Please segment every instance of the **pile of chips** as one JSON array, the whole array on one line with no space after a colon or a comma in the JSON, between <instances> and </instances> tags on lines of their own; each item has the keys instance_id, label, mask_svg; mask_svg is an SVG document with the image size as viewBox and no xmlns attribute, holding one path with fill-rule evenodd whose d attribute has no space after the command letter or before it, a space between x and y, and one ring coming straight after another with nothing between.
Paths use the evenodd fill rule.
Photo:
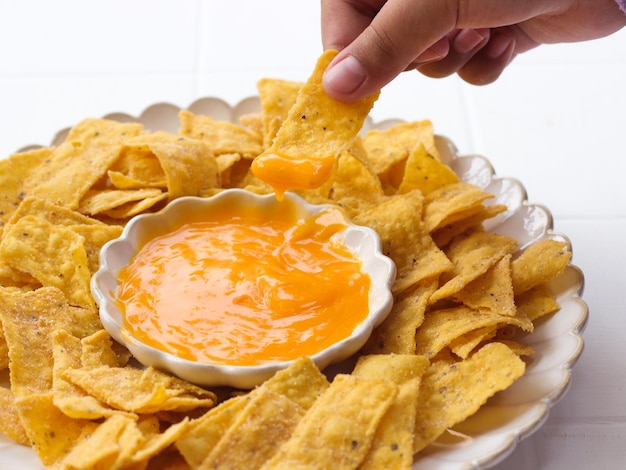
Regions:
<instances>
[{"instance_id":1,"label":"pile of chips","mask_svg":"<svg viewBox=\"0 0 626 470\"><path fill-rule=\"evenodd\" d=\"M321 373L309 359L301 358L254 390L204 389L138 363L103 330L89 287L90 277L98 269L100 247L119 235L125 223L134 215L162 208L169 201L182 196L210 196L226 188L237 187L264 194L273 191L249 170L253 159L271 146L282 125L300 117L289 113L304 84L267 78L259 81L260 113L243 116L240 123L223 122L182 110L178 134L147 130L140 124L90 118L74 126L61 145L22 152L0 161L0 370L8 370L11 387L0 387L0 431L21 444L31 446L46 467L62 469L357 468L409 468L417 454L448 429L475 413L490 397L522 376L534 351L515 338L532 332L535 321L560 309L547 283L565 270L571 256L564 243L544 239L523 250L514 238L483 230L483 222L507 209L489 201L494 196L461 180L440 159L430 121L408 122L358 135L346 134L342 146L341 106L331 100L308 99L309 115L322 115L297 146L304 154L308 144L324 149L326 132L332 129L336 166L331 178L319 188L297 192L310 202L341 205L356 223L374 228L397 268L393 310L349 367L332 376ZM307 83L320 87L318 72Z\"/></svg>"}]
</instances>

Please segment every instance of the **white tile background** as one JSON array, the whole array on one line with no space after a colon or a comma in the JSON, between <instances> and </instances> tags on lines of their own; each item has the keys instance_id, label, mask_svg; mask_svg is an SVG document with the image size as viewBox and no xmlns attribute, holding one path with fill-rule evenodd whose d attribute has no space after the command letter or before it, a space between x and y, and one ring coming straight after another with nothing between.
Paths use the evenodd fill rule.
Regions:
<instances>
[{"instance_id":1,"label":"white tile background","mask_svg":"<svg viewBox=\"0 0 626 470\"><path fill-rule=\"evenodd\" d=\"M531 202L543 202L555 216L555 228L569 236L574 246L574 261L586 274L585 298L592 312L585 336L587 347L575 370L571 391L553 410L545 426L523 442L499 469L622 468L626 455L626 305L622 292L626 289L626 202L624 177L626 173L626 29L611 37L582 44L546 46L517 58L497 83L484 87L469 86L454 77L433 81L413 72L406 73L385 88L373 111L374 118L432 119L437 131L453 139L461 152L487 155L499 175L516 177L525 185ZM0 158L28 144L48 144L56 132L88 116L98 117L116 110L138 115L148 105L164 100L183 107L203 96L219 96L232 103L255 93L256 80L266 76L303 80L321 50L318 1L311 0L91 0L0 0Z\"/></svg>"}]
</instances>

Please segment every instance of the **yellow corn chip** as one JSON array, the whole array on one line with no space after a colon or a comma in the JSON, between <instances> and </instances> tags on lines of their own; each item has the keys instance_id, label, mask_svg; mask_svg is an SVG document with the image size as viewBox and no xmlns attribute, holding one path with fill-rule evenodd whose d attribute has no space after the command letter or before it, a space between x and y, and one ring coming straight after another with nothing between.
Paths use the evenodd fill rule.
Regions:
<instances>
[{"instance_id":1,"label":"yellow corn chip","mask_svg":"<svg viewBox=\"0 0 626 470\"><path fill-rule=\"evenodd\" d=\"M328 50L320 56L312 74L299 91L295 102L278 132L271 146L262 154L253 161L252 170L255 175L275 189L279 198L286 189L314 189L322 185L331 175L337 157L350 145L359 132L374 102L378 97L378 93L351 103L340 102L331 98L325 93L322 83L322 75L327 66L336 55L338 51Z\"/></svg>"},{"instance_id":2,"label":"yellow corn chip","mask_svg":"<svg viewBox=\"0 0 626 470\"><path fill-rule=\"evenodd\" d=\"M179 113L181 128L180 126L179 135L205 142L213 155L228 154L236 153L245 158L253 158L262 152L264 148L260 137L255 133L243 127L233 123L225 121L218 121L208 116L194 114L184 110Z\"/></svg>"},{"instance_id":3,"label":"yellow corn chip","mask_svg":"<svg viewBox=\"0 0 626 470\"><path fill-rule=\"evenodd\" d=\"M13 395L10 389L0 386L0 432L4 434L11 439L20 444L26 446L30 446L30 442L23 426L20 420L17 408L16 408Z\"/></svg>"},{"instance_id":4,"label":"yellow corn chip","mask_svg":"<svg viewBox=\"0 0 626 470\"><path fill-rule=\"evenodd\" d=\"M191 423L181 436L177 439L176 446L192 468L199 468L202 463L227 431L232 426L247 404L246 396L239 396L225 401L216 407L210 410L201 417Z\"/></svg>"},{"instance_id":5,"label":"yellow corn chip","mask_svg":"<svg viewBox=\"0 0 626 470\"><path fill-rule=\"evenodd\" d=\"M60 463L63 458L68 454L78 441L92 434L100 426L95 422L84 420L79 420L67 417L54 405L52 392L28 394L17 398L15 402L20 418L33 449L43 464L52 467Z\"/></svg>"},{"instance_id":6,"label":"yellow corn chip","mask_svg":"<svg viewBox=\"0 0 626 470\"><path fill-rule=\"evenodd\" d=\"M493 198L493 195L472 184L461 182L457 182L440 187L426 195L424 202L424 223L428 231L432 232L444 226L474 215L481 211L483 207L482 204L486 199Z\"/></svg>"},{"instance_id":7,"label":"yellow corn chip","mask_svg":"<svg viewBox=\"0 0 626 470\"><path fill-rule=\"evenodd\" d=\"M148 135L139 136L128 140L128 144L149 149L157 158L164 172L170 200L184 196L197 196L203 191L219 185L217 164L213 150L207 142L200 140L162 132L155 132Z\"/></svg>"},{"instance_id":8,"label":"yellow corn chip","mask_svg":"<svg viewBox=\"0 0 626 470\"><path fill-rule=\"evenodd\" d=\"M425 279L404 292L396 299L388 316L383 323L374 330L363 349L367 354L415 354L415 336L417 328L422 324L428 300L437 287L437 281Z\"/></svg>"},{"instance_id":9,"label":"yellow corn chip","mask_svg":"<svg viewBox=\"0 0 626 470\"><path fill-rule=\"evenodd\" d=\"M571 257L571 252L565 242L549 239L544 239L533 244L524 250L521 255L512 262L512 268L513 286L515 295L519 295L527 291L533 287L550 279L555 278L563 273Z\"/></svg>"},{"instance_id":10,"label":"yellow corn chip","mask_svg":"<svg viewBox=\"0 0 626 470\"><path fill-rule=\"evenodd\" d=\"M425 196L440 188L447 185L459 182L458 176L453 172L451 168L441 162L434 156L428 153L424 145L421 143L411 151L407 160L403 177L398 190L399 193L405 193L417 189L419 189Z\"/></svg>"},{"instance_id":11,"label":"yellow corn chip","mask_svg":"<svg viewBox=\"0 0 626 470\"><path fill-rule=\"evenodd\" d=\"M137 189L154 187L163 189L167 188L166 177L160 162L151 150L145 145L138 144L136 145L125 145L122 147L121 154L117 160L111 165L110 169L107 173L111 185L119 189Z\"/></svg>"},{"instance_id":12,"label":"yellow corn chip","mask_svg":"<svg viewBox=\"0 0 626 470\"><path fill-rule=\"evenodd\" d=\"M202 463L200 469L229 468L259 468L276 453L282 443L289 439L295 427L305 413L304 409L284 395L277 393L266 387L263 387L256 392L245 397L246 405L230 428L224 434Z\"/></svg>"},{"instance_id":13,"label":"yellow corn chip","mask_svg":"<svg viewBox=\"0 0 626 470\"><path fill-rule=\"evenodd\" d=\"M80 358L82 353L81 340L63 330L56 330L52 335L54 364L53 369L53 403L67 416L78 419L97 419L123 413L106 406L94 397L88 394L83 390L65 379L64 375L68 370L81 368ZM127 413L131 418L138 419L133 414Z\"/></svg>"},{"instance_id":14,"label":"yellow corn chip","mask_svg":"<svg viewBox=\"0 0 626 470\"><path fill-rule=\"evenodd\" d=\"M162 191L157 188L143 188L141 189L124 189L92 190L87 193L81 202L78 210L84 214L95 215L101 214L129 203L134 202L141 201L145 199L159 197L163 195Z\"/></svg>"},{"instance_id":15,"label":"yellow corn chip","mask_svg":"<svg viewBox=\"0 0 626 470\"><path fill-rule=\"evenodd\" d=\"M53 225L45 220L34 216L25 216L10 226L8 232L4 234L0 247L0 257L13 269L24 272L36 279L45 287L56 287L62 290L71 304L95 310L95 304L90 292L89 284L91 275L83 238L74 232L70 227Z\"/></svg>"},{"instance_id":16,"label":"yellow corn chip","mask_svg":"<svg viewBox=\"0 0 626 470\"><path fill-rule=\"evenodd\" d=\"M476 329L468 332L451 340L448 346L452 353L456 356L462 359L466 359L476 348L484 342L496 336L497 332L497 325L494 325Z\"/></svg>"},{"instance_id":17,"label":"yellow corn chip","mask_svg":"<svg viewBox=\"0 0 626 470\"><path fill-rule=\"evenodd\" d=\"M560 307L553 292L545 283L541 283L520 294L515 297L515 302L518 310L524 313L531 321L535 321L544 316L558 311Z\"/></svg>"},{"instance_id":18,"label":"yellow corn chip","mask_svg":"<svg viewBox=\"0 0 626 470\"><path fill-rule=\"evenodd\" d=\"M355 223L373 228L381 238L384 253L394 261L397 271L396 281L393 286L394 293L402 292L424 279L435 277L444 272L453 268L449 260L439 248L435 245L430 236L425 230L420 217L421 211L421 194L418 190L410 193L390 197L383 202L367 212L354 217Z\"/></svg>"},{"instance_id":19,"label":"yellow corn chip","mask_svg":"<svg viewBox=\"0 0 626 470\"><path fill-rule=\"evenodd\" d=\"M82 337L98 328L99 322L93 311L70 306L61 291L55 288L49 287L30 292L9 291L0 288L0 318L9 349L9 356L11 360L11 389L16 398L35 393L46 393L52 389L53 363L52 333L59 328Z\"/></svg>"},{"instance_id":20,"label":"yellow corn chip","mask_svg":"<svg viewBox=\"0 0 626 470\"><path fill-rule=\"evenodd\" d=\"M484 312L492 312L499 315L510 316L515 316L516 312L510 266L511 255L507 254L497 262L483 274L465 286L463 289L452 296L453 299L460 302L469 307Z\"/></svg>"},{"instance_id":21,"label":"yellow corn chip","mask_svg":"<svg viewBox=\"0 0 626 470\"><path fill-rule=\"evenodd\" d=\"M0 159L0 237L2 234L2 228L9 219L20 203L23 198L23 194L21 190L23 182L35 167L49 157L52 152L53 148L41 148L11 155L8 159Z\"/></svg>"},{"instance_id":22,"label":"yellow corn chip","mask_svg":"<svg viewBox=\"0 0 626 470\"><path fill-rule=\"evenodd\" d=\"M445 221L439 224L439 228L432 232L432 237L437 246L441 248L445 247L456 236L461 234L466 231L471 230L479 231L483 230L482 225L483 222L497 215L506 211L507 207L500 204L484 205L476 212L468 215L454 222L446 223Z\"/></svg>"},{"instance_id":23,"label":"yellow corn chip","mask_svg":"<svg viewBox=\"0 0 626 470\"><path fill-rule=\"evenodd\" d=\"M452 270L445 273L441 279L442 286L431 296L430 303L455 295L468 284L483 274L493 265L507 254L511 253L516 249L518 244L516 240L510 237L487 232L473 232L456 238L445 252L454 266Z\"/></svg>"},{"instance_id":24,"label":"yellow corn chip","mask_svg":"<svg viewBox=\"0 0 626 470\"><path fill-rule=\"evenodd\" d=\"M512 325L527 331L533 331L532 322L526 318L517 316L513 317L490 313L486 314L462 306L432 311L427 314L415 337L416 347L416 353L431 358L445 347L450 345L455 339L474 330L489 327L498 327L506 325Z\"/></svg>"},{"instance_id":25,"label":"yellow corn chip","mask_svg":"<svg viewBox=\"0 0 626 470\"><path fill-rule=\"evenodd\" d=\"M313 405L296 427L293 435L262 468L266 470L281 468L287 469L298 468L325 468L330 461L334 469L353 469L358 467L367 454L379 423L397 395L397 386L385 380L370 379L341 374L336 376L328 389Z\"/></svg>"},{"instance_id":26,"label":"yellow corn chip","mask_svg":"<svg viewBox=\"0 0 626 470\"><path fill-rule=\"evenodd\" d=\"M23 191L28 195L41 197L72 209L78 208L80 201L90 188L105 175L110 166L119 156L124 140L142 132L143 126L138 123L121 123L104 119L86 119L72 128L65 142L53 150L51 155L35 168L23 183Z\"/></svg>"},{"instance_id":27,"label":"yellow corn chip","mask_svg":"<svg viewBox=\"0 0 626 470\"><path fill-rule=\"evenodd\" d=\"M380 355L362 356L358 361L353 374L360 377L389 380L398 386L398 393L396 398L381 421L375 435L368 453L359 469L410 469L413 462L413 432L415 424L421 376L429 365L429 361L424 357L410 354L406 355L392 355Z\"/></svg>"},{"instance_id":28,"label":"yellow corn chip","mask_svg":"<svg viewBox=\"0 0 626 470\"><path fill-rule=\"evenodd\" d=\"M295 102L299 91L304 83L277 79L265 78L258 81L257 88L261 104L261 108L262 112L261 116L263 129L263 144L264 148L270 147L280 127L287 117L289 111Z\"/></svg>"},{"instance_id":29,"label":"yellow corn chip","mask_svg":"<svg viewBox=\"0 0 626 470\"><path fill-rule=\"evenodd\" d=\"M508 387L524 373L525 365L507 346L499 343L492 343L485 346L465 361L451 364L445 362L432 364L422 377L415 432L414 451L418 452L432 442L443 432L476 412L492 395ZM489 380L483 379L489 376Z\"/></svg>"},{"instance_id":30,"label":"yellow corn chip","mask_svg":"<svg viewBox=\"0 0 626 470\"><path fill-rule=\"evenodd\" d=\"M394 192L399 186L403 178L407 160L410 153L421 144L429 154L439 160L439 153L435 141L432 123L428 120L404 122L390 126L386 129L373 129L368 131L364 138L364 144L374 170L381 180L383 187L389 187Z\"/></svg>"},{"instance_id":31,"label":"yellow corn chip","mask_svg":"<svg viewBox=\"0 0 626 470\"><path fill-rule=\"evenodd\" d=\"M94 368L68 369L64 372L64 378L83 389L92 396L114 409L143 414L161 411L187 411L201 407L210 408L215 404L216 398L214 393L198 387L150 367L143 370L130 367L119 368L111 367L98 367Z\"/></svg>"}]
</instances>

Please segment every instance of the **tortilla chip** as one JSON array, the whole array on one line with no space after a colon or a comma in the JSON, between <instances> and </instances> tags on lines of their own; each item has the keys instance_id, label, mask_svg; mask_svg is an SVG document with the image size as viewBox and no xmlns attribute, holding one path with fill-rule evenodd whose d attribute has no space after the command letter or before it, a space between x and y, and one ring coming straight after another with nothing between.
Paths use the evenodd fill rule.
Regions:
<instances>
[{"instance_id":1,"label":"tortilla chip","mask_svg":"<svg viewBox=\"0 0 626 470\"><path fill-rule=\"evenodd\" d=\"M413 462L413 432L415 425L421 376L430 364L426 357L409 354L405 355L392 355L384 355L362 356L358 361L353 374L360 377L368 377L389 380L398 386L398 393L396 398L381 421L377 429L371 446L360 469L380 469L384 468L403 469L410 469Z\"/></svg>"},{"instance_id":2,"label":"tortilla chip","mask_svg":"<svg viewBox=\"0 0 626 470\"><path fill-rule=\"evenodd\" d=\"M512 270L513 286L515 295L519 295L544 282L557 277L563 273L572 255L568 248L567 243L560 241L549 239L544 239L531 245L522 252L522 254L513 261L511 266Z\"/></svg>"},{"instance_id":3,"label":"tortilla chip","mask_svg":"<svg viewBox=\"0 0 626 470\"><path fill-rule=\"evenodd\" d=\"M179 114L180 122L181 126L179 131L179 135L202 141L207 144L208 149L216 156L223 154L238 154L245 158L251 159L260 154L264 149L262 142L257 134L234 123L226 121L219 121L207 116L194 114L183 109Z\"/></svg>"},{"instance_id":4,"label":"tortilla chip","mask_svg":"<svg viewBox=\"0 0 626 470\"><path fill-rule=\"evenodd\" d=\"M446 430L473 414L492 396L497 392L507 388L525 372L525 364L507 346L499 343L489 343L466 360L454 363L441 362L432 364L422 377L415 432L414 452L418 452L428 445ZM489 376L489 380L483 379Z\"/></svg>"},{"instance_id":5,"label":"tortilla chip","mask_svg":"<svg viewBox=\"0 0 626 470\"><path fill-rule=\"evenodd\" d=\"M385 380L370 379L341 374L336 376L328 389L315 403L298 424L292 436L265 465L265 469L283 468L287 469L308 467L313 468L319 467L321 462L332 462L333 468L338 469L357 468L367 454L379 423L397 395L397 386Z\"/></svg>"},{"instance_id":6,"label":"tortilla chip","mask_svg":"<svg viewBox=\"0 0 626 470\"><path fill-rule=\"evenodd\" d=\"M48 199L57 204L73 209L77 209L82 198L92 186L105 175L107 171L119 156L124 140L139 134L144 130L140 123L121 123L104 119L86 119L71 129L64 143L53 149L51 155L35 168L24 181L22 189L26 195Z\"/></svg>"}]
</instances>

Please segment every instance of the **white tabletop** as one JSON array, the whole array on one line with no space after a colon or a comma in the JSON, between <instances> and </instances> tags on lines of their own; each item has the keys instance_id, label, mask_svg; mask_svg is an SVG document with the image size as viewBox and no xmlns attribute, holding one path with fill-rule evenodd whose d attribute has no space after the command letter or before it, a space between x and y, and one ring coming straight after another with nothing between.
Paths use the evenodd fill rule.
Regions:
<instances>
[{"instance_id":1,"label":"white tabletop","mask_svg":"<svg viewBox=\"0 0 626 470\"><path fill-rule=\"evenodd\" d=\"M553 213L555 230L568 236L573 246L573 263L582 268L586 279L584 298L590 309L584 352L576 365L570 390L552 410L543 427L522 442L498 469L570 469L621 468L626 459L626 338L626 255L623 245L626 234L626 202L624 178L626 171L626 29L611 37L582 44L547 46L518 57L495 85L474 88L454 77L440 80L427 79L414 72L406 73L385 88L373 111L373 118L432 119L437 132L453 139L461 153L479 153L490 159L498 175L515 177L525 185L530 201L543 203ZM114 0L85 2L78 0L0 2L0 157L4 157L28 144L48 144L55 132L89 116L98 117L114 111L137 114L153 103L164 101L183 107L204 96L218 96L232 103L256 93L256 81L263 77L304 80L321 50L318 0L254 0Z\"/></svg>"}]
</instances>

